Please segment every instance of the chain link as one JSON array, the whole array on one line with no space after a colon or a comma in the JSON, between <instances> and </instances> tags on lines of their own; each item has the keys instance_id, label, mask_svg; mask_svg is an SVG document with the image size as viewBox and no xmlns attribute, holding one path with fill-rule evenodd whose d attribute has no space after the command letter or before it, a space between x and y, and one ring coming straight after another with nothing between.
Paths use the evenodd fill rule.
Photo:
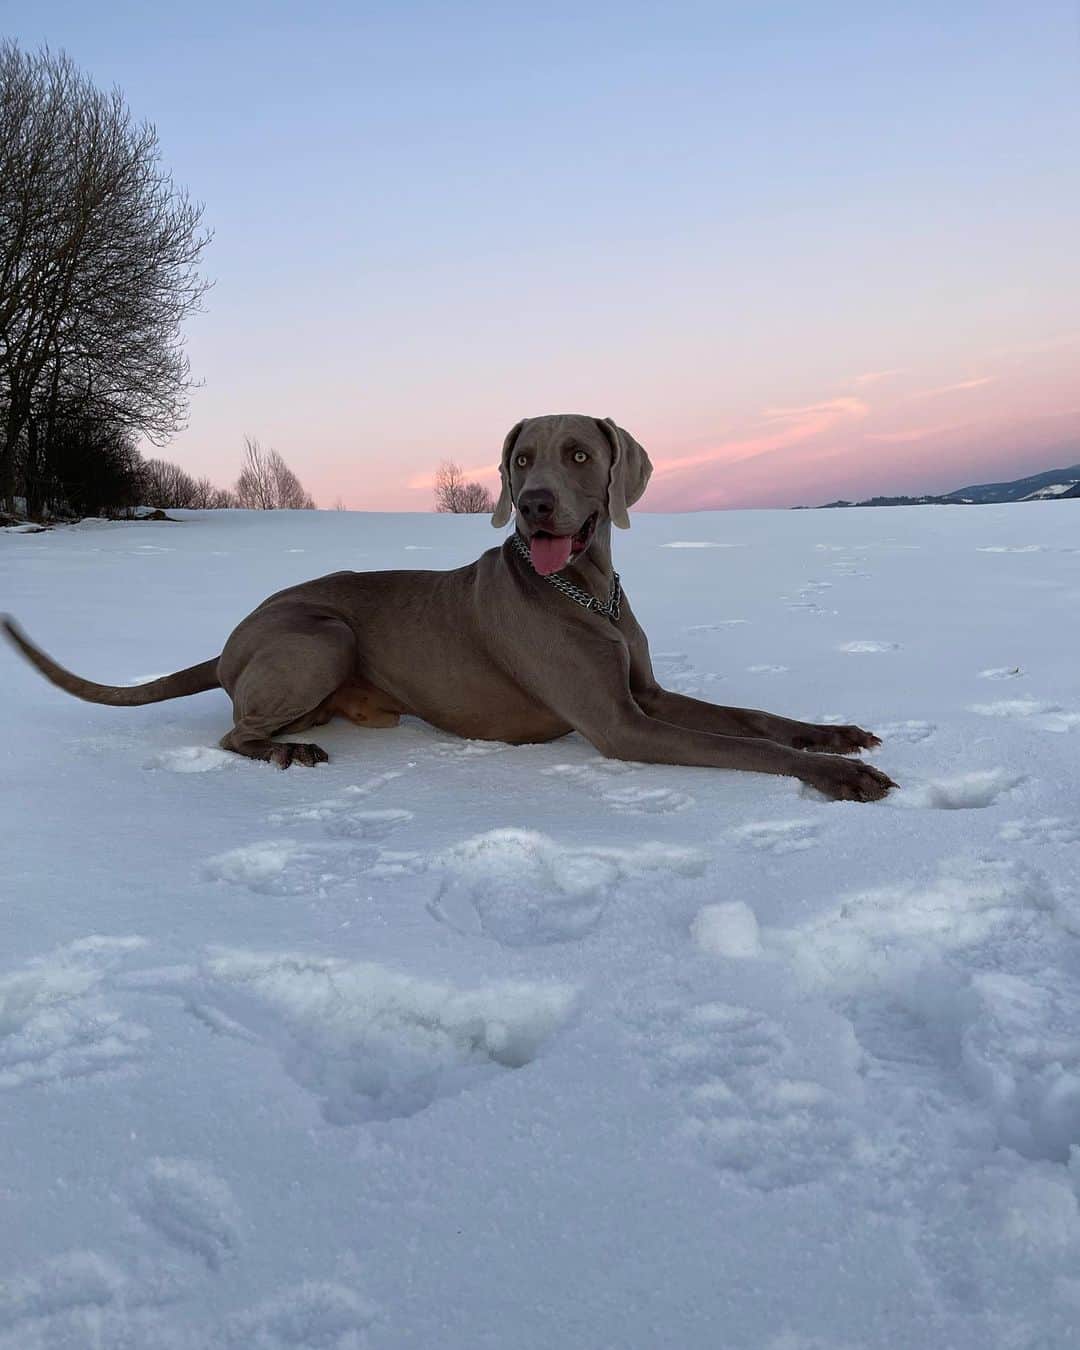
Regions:
<instances>
[{"instance_id":1,"label":"chain link","mask_svg":"<svg viewBox=\"0 0 1080 1350\"><path fill-rule=\"evenodd\" d=\"M584 608L600 614L614 621L620 619L621 584L618 572L613 572L610 595L606 602L599 600L557 574L550 574L543 578L560 592ZM516 530L512 537L512 544L518 553L534 572L529 548Z\"/></svg>"}]
</instances>

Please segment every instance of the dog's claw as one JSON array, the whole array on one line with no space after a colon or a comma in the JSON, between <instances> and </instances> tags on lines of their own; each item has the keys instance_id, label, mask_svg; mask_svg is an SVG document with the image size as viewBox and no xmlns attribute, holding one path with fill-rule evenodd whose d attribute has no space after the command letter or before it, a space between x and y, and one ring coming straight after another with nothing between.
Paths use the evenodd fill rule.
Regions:
<instances>
[{"instance_id":1,"label":"dog's claw","mask_svg":"<svg viewBox=\"0 0 1080 1350\"><path fill-rule=\"evenodd\" d=\"M835 755L814 757L800 775L804 782L833 800L868 802L883 799L897 784L881 771L868 764L856 762Z\"/></svg>"},{"instance_id":2,"label":"dog's claw","mask_svg":"<svg viewBox=\"0 0 1080 1350\"><path fill-rule=\"evenodd\" d=\"M330 756L319 746L312 743L299 743L285 742L275 744L270 755L271 762L281 769L285 769L294 764L300 764L310 768L318 764L328 762Z\"/></svg>"},{"instance_id":3,"label":"dog's claw","mask_svg":"<svg viewBox=\"0 0 1080 1350\"><path fill-rule=\"evenodd\" d=\"M882 741L874 734L854 725L842 725L826 724L812 726L792 739L792 747L799 750L840 755L849 755L880 746Z\"/></svg>"}]
</instances>

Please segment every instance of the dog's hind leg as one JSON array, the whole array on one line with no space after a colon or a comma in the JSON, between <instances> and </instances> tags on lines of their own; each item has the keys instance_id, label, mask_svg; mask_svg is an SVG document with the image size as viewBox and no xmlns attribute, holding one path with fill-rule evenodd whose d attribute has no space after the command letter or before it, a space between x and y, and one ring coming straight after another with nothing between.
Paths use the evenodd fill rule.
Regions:
<instances>
[{"instance_id":1,"label":"dog's hind leg","mask_svg":"<svg viewBox=\"0 0 1080 1350\"><path fill-rule=\"evenodd\" d=\"M363 678L355 675L348 683L338 688L320 711L320 716L328 719L333 716L341 716L359 727L373 729L399 726L401 715L407 711L404 706Z\"/></svg>"},{"instance_id":2,"label":"dog's hind leg","mask_svg":"<svg viewBox=\"0 0 1080 1350\"><path fill-rule=\"evenodd\" d=\"M281 616L264 613L245 632L234 635L238 640L233 653L227 645L224 653L227 685L233 701L235 725L220 743L222 747L250 758L270 761L284 769L294 762L310 766L327 761L328 755L320 746L310 743L276 742L271 738L280 733L299 731L325 721L323 705L334 691L349 680L356 667L356 640L350 628L343 621L329 617L291 614L286 625L279 622Z\"/></svg>"}]
</instances>

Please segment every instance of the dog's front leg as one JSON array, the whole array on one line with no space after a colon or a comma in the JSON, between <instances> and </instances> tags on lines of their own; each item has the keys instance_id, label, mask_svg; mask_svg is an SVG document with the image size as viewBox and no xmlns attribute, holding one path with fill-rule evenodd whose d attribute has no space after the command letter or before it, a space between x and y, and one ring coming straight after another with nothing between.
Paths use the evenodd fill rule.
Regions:
<instances>
[{"instance_id":1,"label":"dog's front leg","mask_svg":"<svg viewBox=\"0 0 1080 1350\"><path fill-rule=\"evenodd\" d=\"M854 725L812 724L757 710L716 705L656 687L635 692L635 698L648 714L660 720L687 728L716 734L763 738L794 749L850 755L882 744L877 736Z\"/></svg>"},{"instance_id":2,"label":"dog's front leg","mask_svg":"<svg viewBox=\"0 0 1080 1350\"><path fill-rule=\"evenodd\" d=\"M810 754L762 737L720 734L663 720L645 710L630 691L630 656L622 643L597 639L565 645L558 663L536 674L536 694L607 757L636 761L741 770L796 777L835 799L869 801L883 797L895 784L883 773L869 765L834 755Z\"/></svg>"}]
</instances>

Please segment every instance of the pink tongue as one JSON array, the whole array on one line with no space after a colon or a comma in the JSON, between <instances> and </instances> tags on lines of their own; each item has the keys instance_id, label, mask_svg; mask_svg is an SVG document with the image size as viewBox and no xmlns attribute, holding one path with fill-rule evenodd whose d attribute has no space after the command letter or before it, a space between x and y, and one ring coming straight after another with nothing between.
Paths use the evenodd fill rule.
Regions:
<instances>
[{"instance_id":1,"label":"pink tongue","mask_svg":"<svg viewBox=\"0 0 1080 1350\"><path fill-rule=\"evenodd\" d=\"M532 565L538 574L545 576L558 572L568 563L572 550L572 536L562 537L533 537L530 542L530 554Z\"/></svg>"}]
</instances>

